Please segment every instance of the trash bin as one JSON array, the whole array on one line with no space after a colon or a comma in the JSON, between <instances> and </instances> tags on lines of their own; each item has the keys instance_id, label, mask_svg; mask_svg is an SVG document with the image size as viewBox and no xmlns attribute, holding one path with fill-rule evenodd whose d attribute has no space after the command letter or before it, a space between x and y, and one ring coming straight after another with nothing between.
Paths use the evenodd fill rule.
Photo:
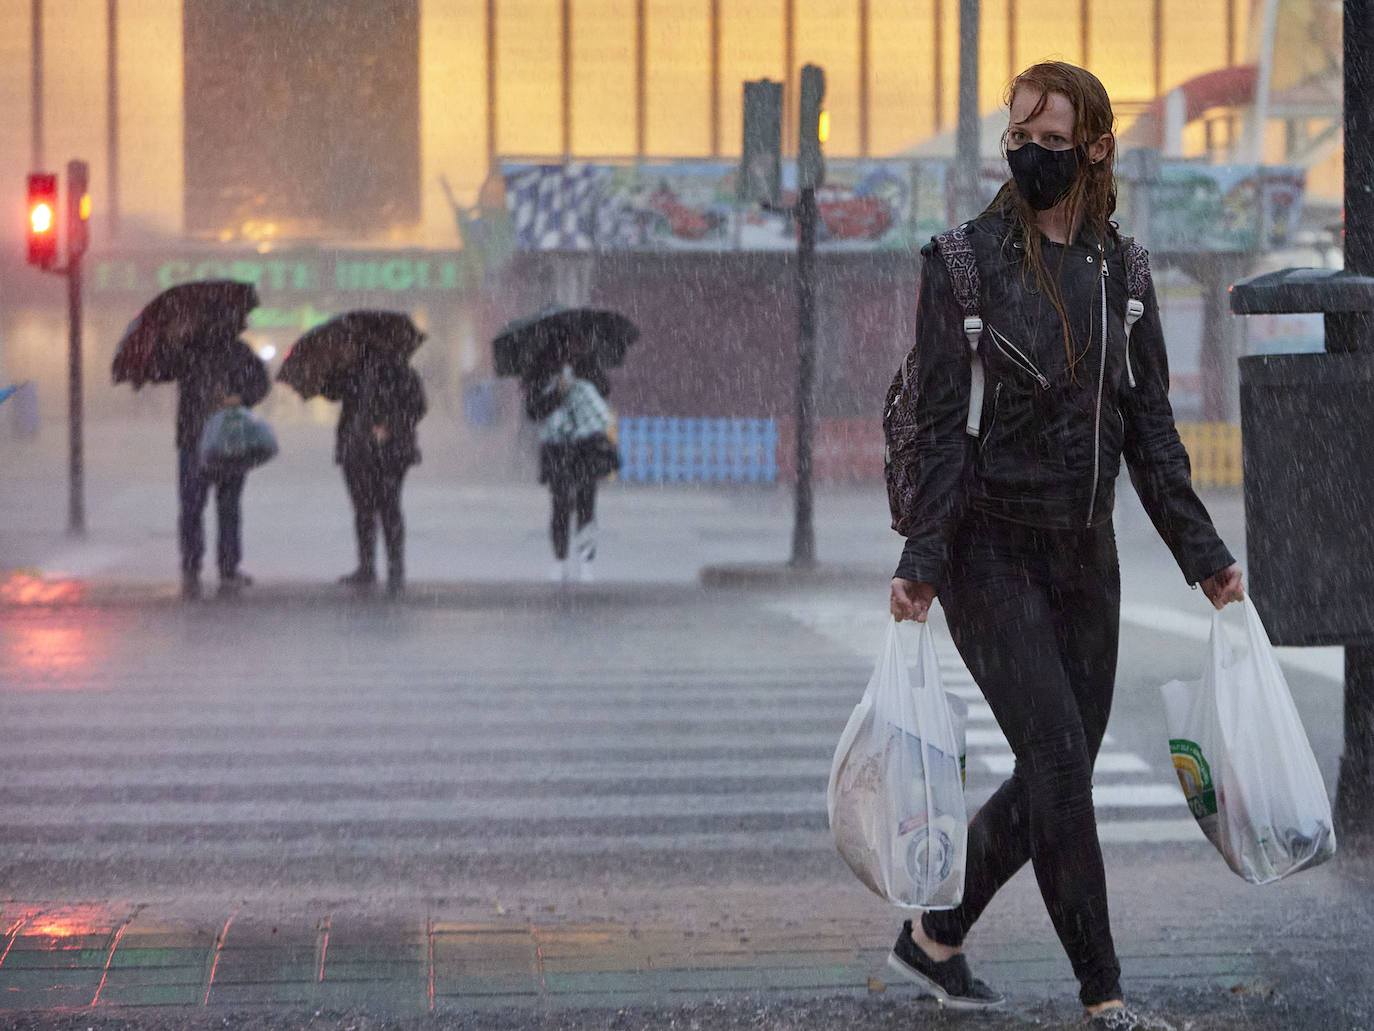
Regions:
<instances>
[{"instance_id":1,"label":"trash bin","mask_svg":"<svg viewBox=\"0 0 1374 1031\"><path fill-rule=\"evenodd\" d=\"M1323 353L1251 356L1240 360L1241 429L1249 588L1275 645L1337 645L1374 637L1374 531L1369 520L1374 501L1374 355Z\"/></svg>"},{"instance_id":2,"label":"trash bin","mask_svg":"<svg viewBox=\"0 0 1374 1031\"><path fill-rule=\"evenodd\" d=\"M1240 405L1249 591L1276 646L1349 645L1374 641L1374 533L1367 517L1374 503L1374 341L1339 340L1341 351L1333 351L1332 318L1374 310L1374 278L1332 270L1288 269L1234 285L1231 292L1231 310L1239 315L1321 311L1327 315L1327 352L1249 356L1240 360Z\"/></svg>"}]
</instances>

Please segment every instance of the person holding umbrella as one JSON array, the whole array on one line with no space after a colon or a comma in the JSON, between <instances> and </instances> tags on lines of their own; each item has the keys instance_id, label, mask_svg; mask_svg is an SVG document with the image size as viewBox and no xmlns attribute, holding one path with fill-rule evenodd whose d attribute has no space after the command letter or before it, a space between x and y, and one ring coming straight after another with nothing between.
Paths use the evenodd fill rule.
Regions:
<instances>
[{"instance_id":1,"label":"person holding umbrella","mask_svg":"<svg viewBox=\"0 0 1374 1031\"><path fill-rule=\"evenodd\" d=\"M307 399L317 395L342 402L335 437L334 461L341 466L353 511L359 566L339 581L360 590L371 590L377 583L376 554L377 526L380 521L387 558L387 589L392 597L401 595L405 587L404 522L401 504L402 483L409 467L421 461L416 428L428 409L422 382L408 360L425 337L402 312L362 310L342 314L298 339L277 375Z\"/></svg>"},{"instance_id":2,"label":"person holding umbrella","mask_svg":"<svg viewBox=\"0 0 1374 1031\"><path fill-rule=\"evenodd\" d=\"M222 407L253 407L265 397L271 387L265 364L238 335L246 326L247 311L241 311L235 322L210 327L183 352L182 366L177 379L179 389L175 433L178 456L179 517L182 593L188 600L201 597L200 570L205 547L204 512L211 486L215 490L217 533L216 555L220 593L232 594L253 583L239 568L242 555L241 500L246 475L242 470L210 477L202 466L199 447L205 424Z\"/></svg>"},{"instance_id":3,"label":"person holding umbrella","mask_svg":"<svg viewBox=\"0 0 1374 1031\"><path fill-rule=\"evenodd\" d=\"M548 306L531 316L513 320L493 339L493 367L498 376L519 376L526 415L540 423L540 482L549 485L552 496L551 536L556 559L552 579L569 580L573 573L568 561L570 519L577 513L578 578L589 582L596 551L594 524L596 480L619 468L619 454L609 435L614 421L606 400L610 387L606 369L620 366L640 331L629 318L610 310Z\"/></svg>"},{"instance_id":4,"label":"person holding umbrella","mask_svg":"<svg viewBox=\"0 0 1374 1031\"><path fill-rule=\"evenodd\" d=\"M375 559L377 523L381 524L387 559L387 592L394 598L405 591L404 524L401 503L402 482L409 467L421 461L415 428L428 409L420 377L401 354L365 348L355 377L342 385L342 403L336 434L335 462L341 465L353 510L359 562L358 568L340 579L344 584L368 590L377 582Z\"/></svg>"},{"instance_id":5,"label":"person holding umbrella","mask_svg":"<svg viewBox=\"0 0 1374 1031\"><path fill-rule=\"evenodd\" d=\"M597 480L619 468L619 454L609 438L613 414L594 384L575 375L571 365L566 365L546 382L537 403L552 404L552 409L540 424L540 482L549 485L552 500L551 539L556 562L550 578L567 582L573 576L569 558L570 521L575 510L577 522L576 549L578 578L584 582L593 581L593 562L596 556L595 505Z\"/></svg>"},{"instance_id":6,"label":"person holding umbrella","mask_svg":"<svg viewBox=\"0 0 1374 1031\"><path fill-rule=\"evenodd\" d=\"M174 439L178 454L178 530L181 558L182 596L193 600L201 596L200 569L205 548L203 515L211 485L215 487L218 537L217 558L222 592L233 593L252 582L239 568L242 553L241 510L244 471L232 472L211 478L202 466L199 450L205 425L218 409L234 406L253 407L265 397L270 387L265 365L239 337L259 299L253 284L229 280L201 280L179 284L164 291L142 308L118 342L112 365L114 383L129 382L137 391L144 383L177 382L179 390Z\"/></svg>"}]
</instances>

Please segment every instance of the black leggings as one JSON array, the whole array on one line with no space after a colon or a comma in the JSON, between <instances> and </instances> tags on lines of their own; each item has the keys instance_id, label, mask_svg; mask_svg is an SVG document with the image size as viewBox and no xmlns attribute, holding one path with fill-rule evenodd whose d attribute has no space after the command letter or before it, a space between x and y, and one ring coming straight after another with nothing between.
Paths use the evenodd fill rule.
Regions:
<instances>
[{"instance_id":1,"label":"black leggings","mask_svg":"<svg viewBox=\"0 0 1374 1031\"><path fill-rule=\"evenodd\" d=\"M971 518L961 527L952 545L947 585L938 592L955 643L1016 755L1013 774L974 816L969 828L967 874L962 904L954 910L925 913L922 926L934 941L958 947L996 892L1029 860L1054 926L1080 983L1080 999L1085 1006L1121 998L1120 973L1110 930L1104 869L1092 800L1092 770L1110 712L1118 647L1120 584L1114 534L1109 523L1094 529L1062 531L1042 530L990 518Z\"/></svg>"},{"instance_id":2,"label":"black leggings","mask_svg":"<svg viewBox=\"0 0 1374 1031\"><path fill-rule=\"evenodd\" d=\"M575 508L579 532L592 521L595 513L596 479L565 477L559 476L550 482L552 500L551 537L556 560L561 561L567 558L569 545L569 522Z\"/></svg>"}]
</instances>

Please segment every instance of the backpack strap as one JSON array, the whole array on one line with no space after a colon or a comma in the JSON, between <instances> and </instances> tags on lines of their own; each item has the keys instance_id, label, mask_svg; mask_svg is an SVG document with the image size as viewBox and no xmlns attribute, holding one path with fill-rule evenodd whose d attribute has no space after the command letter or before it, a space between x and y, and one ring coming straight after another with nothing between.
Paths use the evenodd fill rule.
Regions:
<instances>
[{"instance_id":1,"label":"backpack strap","mask_svg":"<svg viewBox=\"0 0 1374 1031\"><path fill-rule=\"evenodd\" d=\"M1132 238L1126 244L1124 258L1125 262L1127 291L1128 296L1125 320L1125 354L1128 385L1134 389L1136 384L1130 360L1130 339L1132 328L1144 312L1144 299L1150 288L1151 278L1148 251Z\"/></svg>"},{"instance_id":2,"label":"backpack strap","mask_svg":"<svg viewBox=\"0 0 1374 1031\"><path fill-rule=\"evenodd\" d=\"M976 258L968 237L968 223L964 223L934 237L938 250L949 274L956 299L964 315L963 328L970 350L971 385L966 430L970 436L979 437L984 386L984 373L977 352L983 329L979 306L980 281Z\"/></svg>"}]
</instances>

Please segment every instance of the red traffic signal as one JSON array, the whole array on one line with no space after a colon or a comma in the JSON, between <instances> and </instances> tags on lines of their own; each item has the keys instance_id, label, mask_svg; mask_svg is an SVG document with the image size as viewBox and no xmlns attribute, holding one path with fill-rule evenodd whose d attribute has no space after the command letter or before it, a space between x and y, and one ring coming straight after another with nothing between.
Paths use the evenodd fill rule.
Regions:
<instances>
[{"instance_id":1,"label":"red traffic signal","mask_svg":"<svg viewBox=\"0 0 1374 1031\"><path fill-rule=\"evenodd\" d=\"M50 267L55 261L57 256L57 219L58 187L56 174L34 173L28 176L27 237L29 263L44 268Z\"/></svg>"}]
</instances>

